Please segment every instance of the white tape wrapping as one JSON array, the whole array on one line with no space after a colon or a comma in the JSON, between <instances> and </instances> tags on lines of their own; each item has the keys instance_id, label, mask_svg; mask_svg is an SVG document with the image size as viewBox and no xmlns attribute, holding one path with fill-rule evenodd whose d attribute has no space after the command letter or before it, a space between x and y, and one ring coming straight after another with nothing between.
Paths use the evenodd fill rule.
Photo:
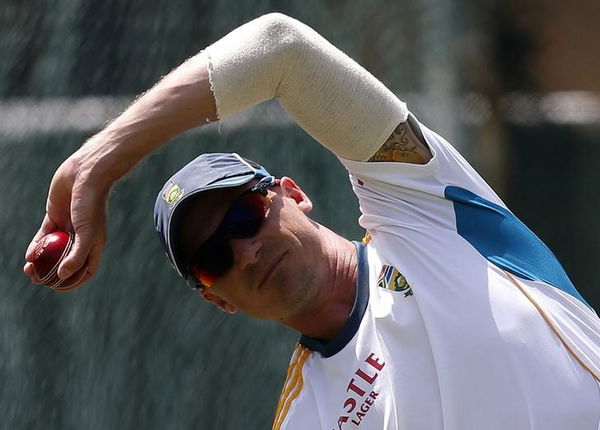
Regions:
<instances>
[{"instance_id":1,"label":"white tape wrapping","mask_svg":"<svg viewBox=\"0 0 600 430\"><path fill-rule=\"evenodd\" d=\"M210 78L220 120L228 117L265 100L277 98L294 120L319 142L341 157L358 161L366 160L382 145L398 124L406 120L408 113L407 106L371 74L309 27L294 19L278 13L272 13L258 18L236 29L207 48L204 53L207 57Z\"/></svg>"}]
</instances>

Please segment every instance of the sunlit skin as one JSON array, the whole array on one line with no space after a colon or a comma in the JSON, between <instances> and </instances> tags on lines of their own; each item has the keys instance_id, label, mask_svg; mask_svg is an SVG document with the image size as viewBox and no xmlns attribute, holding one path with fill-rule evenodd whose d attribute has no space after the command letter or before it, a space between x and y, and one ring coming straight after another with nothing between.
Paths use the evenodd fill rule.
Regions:
<instances>
[{"instance_id":1,"label":"sunlit skin","mask_svg":"<svg viewBox=\"0 0 600 430\"><path fill-rule=\"evenodd\" d=\"M217 278L212 286L200 290L201 296L227 312L232 313L239 310L253 317L281 322L307 335L326 340L333 338L346 322L354 303L357 265L355 245L312 220L306 215L312 208L312 202L291 178L283 177L279 186L270 187L268 193L271 204L260 230L251 238L229 239L234 255L234 266L221 277ZM198 197L184 213L180 235L184 255L188 256L214 232L233 200L256 182L251 182L241 187L209 191Z\"/></svg>"}]
</instances>

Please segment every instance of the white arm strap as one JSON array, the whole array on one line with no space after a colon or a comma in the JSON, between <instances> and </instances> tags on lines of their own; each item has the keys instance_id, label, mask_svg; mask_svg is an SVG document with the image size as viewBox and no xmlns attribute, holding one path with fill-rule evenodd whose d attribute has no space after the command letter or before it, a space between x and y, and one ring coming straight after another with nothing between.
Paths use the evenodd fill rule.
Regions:
<instances>
[{"instance_id":1,"label":"white arm strap","mask_svg":"<svg viewBox=\"0 0 600 430\"><path fill-rule=\"evenodd\" d=\"M263 101L276 97L296 122L319 142L341 157L358 161L366 160L381 147L397 125L407 119L408 112L405 104L368 72L309 27L292 18L275 12L256 19L236 29L207 48L209 75L217 106L218 118L223 119Z\"/></svg>"}]
</instances>

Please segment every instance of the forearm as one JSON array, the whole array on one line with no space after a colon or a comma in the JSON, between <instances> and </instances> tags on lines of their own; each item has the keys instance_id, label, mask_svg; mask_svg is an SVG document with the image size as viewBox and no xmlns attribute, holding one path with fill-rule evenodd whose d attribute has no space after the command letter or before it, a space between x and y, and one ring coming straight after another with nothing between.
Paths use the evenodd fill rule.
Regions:
<instances>
[{"instance_id":1,"label":"forearm","mask_svg":"<svg viewBox=\"0 0 600 430\"><path fill-rule=\"evenodd\" d=\"M392 94L382 83L306 25L280 14L269 14L248 23L233 31L206 49L209 59L209 71L214 90L218 113L221 119L268 99L276 97L299 125L321 143L340 156L355 160L365 160L378 150L399 123L406 120L408 112L405 105Z\"/></svg>"},{"instance_id":2,"label":"forearm","mask_svg":"<svg viewBox=\"0 0 600 430\"><path fill-rule=\"evenodd\" d=\"M95 178L102 178L108 182L114 182L131 170L136 164L175 135L208 122L216 120L216 109L208 78L205 55L201 53L187 61L166 76L152 88L142 95L124 112L99 133L91 138L81 149L92 162L89 164Z\"/></svg>"}]
</instances>

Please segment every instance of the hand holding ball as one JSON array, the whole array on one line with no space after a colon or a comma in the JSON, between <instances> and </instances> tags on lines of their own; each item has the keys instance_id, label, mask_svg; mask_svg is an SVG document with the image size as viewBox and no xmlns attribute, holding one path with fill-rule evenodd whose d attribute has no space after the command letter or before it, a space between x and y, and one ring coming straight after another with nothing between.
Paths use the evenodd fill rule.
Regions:
<instances>
[{"instance_id":1,"label":"hand holding ball","mask_svg":"<svg viewBox=\"0 0 600 430\"><path fill-rule=\"evenodd\" d=\"M32 263L35 274L41 283L55 290L63 291L68 289L82 279L86 272L87 267L85 266L67 279L60 279L57 274L59 265L69 253L73 244L73 235L69 233L59 231L48 234L40 239L35 249Z\"/></svg>"}]
</instances>

